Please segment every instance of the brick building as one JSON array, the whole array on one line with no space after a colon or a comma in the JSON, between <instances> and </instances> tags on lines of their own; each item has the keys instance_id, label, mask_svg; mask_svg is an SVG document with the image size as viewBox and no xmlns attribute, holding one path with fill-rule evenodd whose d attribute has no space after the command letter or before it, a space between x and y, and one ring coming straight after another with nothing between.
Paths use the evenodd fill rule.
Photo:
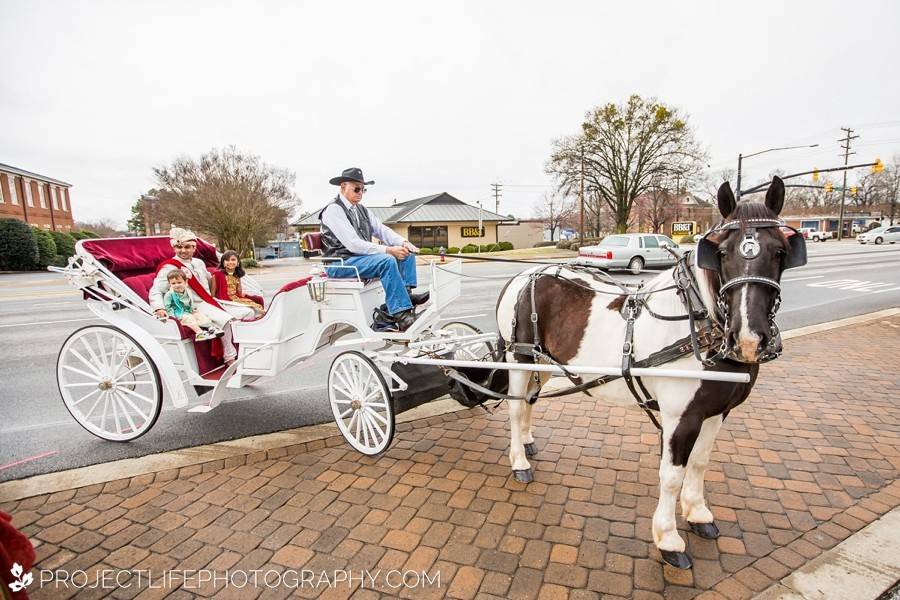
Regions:
<instances>
[{"instance_id":1,"label":"brick building","mask_svg":"<svg viewBox=\"0 0 900 600\"><path fill-rule=\"evenodd\" d=\"M72 230L74 221L69 190L72 184L0 163L0 218L16 218L43 229L67 232Z\"/></svg>"}]
</instances>

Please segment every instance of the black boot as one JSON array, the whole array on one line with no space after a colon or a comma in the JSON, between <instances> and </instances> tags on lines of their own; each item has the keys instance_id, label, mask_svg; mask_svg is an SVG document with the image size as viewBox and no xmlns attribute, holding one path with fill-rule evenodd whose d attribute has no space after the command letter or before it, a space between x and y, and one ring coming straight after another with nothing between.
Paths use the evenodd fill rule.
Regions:
<instances>
[{"instance_id":1,"label":"black boot","mask_svg":"<svg viewBox=\"0 0 900 600\"><path fill-rule=\"evenodd\" d=\"M409 309L392 316L394 317L399 332L405 331L411 327L417 316L414 309Z\"/></svg>"},{"instance_id":2,"label":"black boot","mask_svg":"<svg viewBox=\"0 0 900 600\"><path fill-rule=\"evenodd\" d=\"M430 292L425 292L417 294L413 293L412 290L414 288L407 288L409 296L413 306L417 306L421 305L425 303L429 300L430 296Z\"/></svg>"},{"instance_id":3,"label":"black boot","mask_svg":"<svg viewBox=\"0 0 900 600\"><path fill-rule=\"evenodd\" d=\"M386 305L383 304L374 310L373 317L373 329L376 331L399 331L398 326L394 317L387 312Z\"/></svg>"}]
</instances>

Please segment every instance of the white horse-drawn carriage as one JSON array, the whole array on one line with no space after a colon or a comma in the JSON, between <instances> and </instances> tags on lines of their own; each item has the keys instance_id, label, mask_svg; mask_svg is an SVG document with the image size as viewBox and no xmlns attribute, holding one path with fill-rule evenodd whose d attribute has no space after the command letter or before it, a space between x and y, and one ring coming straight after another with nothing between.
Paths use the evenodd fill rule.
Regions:
<instances>
[{"instance_id":1,"label":"white horse-drawn carriage","mask_svg":"<svg viewBox=\"0 0 900 600\"><path fill-rule=\"evenodd\" d=\"M309 358L328 345L348 348L335 357L328 374L328 396L336 422L343 436L357 451L372 455L384 451L393 439L395 414L449 392L447 380L435 381L442 368L474 368L561 371L554 366L496 362L497 334L483 333L469 324L443 319L441 315L460 296L462 263L458 260L431 266L430 299L408 332L381 332L372 330L369 318L385 297L379 281L362 281L358 276L338 279L317 275L286 283L269 301L265 315L251 321L233 321L233 339L238 348L238 359L228 367L213 356L212 342L195 342L190 331L171 320L159 321L150 308L147 296L159 263L172 256L168 237L80 240L66 268L52 268L82 292L88 309L106 323L86 326L72 333L62 346L57 365L58 386L66 408L83 428L108 441L128 441L142 436L155 424L162 407L165 389L174 408L188 408L190 386L209 399L191 407L188 412L205 413L220 405L227 389L243 387L262 377L272 377ZM743 380L740 375L654 370L656 375L697 377L722 380ZM196 256L212 267L218 263L215 248L199 239ZM568 373L618 376L619 369L604 367L572 367ZM248 276L243 279L244 290L262 295L258 285Z\"/></svg>"}]
</instances>

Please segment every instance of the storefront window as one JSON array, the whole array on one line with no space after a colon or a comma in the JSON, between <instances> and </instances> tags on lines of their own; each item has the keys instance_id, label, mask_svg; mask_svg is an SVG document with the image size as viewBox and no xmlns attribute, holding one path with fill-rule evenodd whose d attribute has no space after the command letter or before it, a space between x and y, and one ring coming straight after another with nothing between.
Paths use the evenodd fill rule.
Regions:
<instances>
[{"instance_id":1,"label":"storefront window","mask_svg":"<svg viewBox=\"0 0 900 600\"><path fill-rule=\"evenodd\" d=\"M408 238L411 243L419 247L437 248L441 246L448 248L448 227L444 226L432 226L416 227L410 226L408 233Z\"/></svg>"}]
</instances>

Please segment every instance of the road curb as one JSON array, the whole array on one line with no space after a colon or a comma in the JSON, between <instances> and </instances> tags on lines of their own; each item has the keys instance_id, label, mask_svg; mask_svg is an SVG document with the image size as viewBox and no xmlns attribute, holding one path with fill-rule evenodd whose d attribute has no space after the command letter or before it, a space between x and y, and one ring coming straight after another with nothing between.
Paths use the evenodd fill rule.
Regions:
<instances>
[{"instance_id":1,"label":"road curb","mask_svg":"<svg viewBox=\"0 0 900 600\"><path fill-rule=\"evenodd\" d=\"M874 600L895 584L900 577L900 538L896 534L900 529L900 507L897 507L844 540L836 546L810 561L754 597L757 600L817 600L825 598L841 598L845 600Z\"/></svg>"},{"instance_id":2,"label":"road curb","mask_svg":"<svg viewBox=\"0 0 900 600\"><path fill-rule=\"evenodd\" d=\"M138 478L146 483L157 478L173 479L183 472L204 472L221 468L238 466L300 453L307 450L344 443L335 424L327 423L203 445L50 473L0 483L0 503L120 480ZM894 316L900 313L900 308L894 308L782 332L782 337L786 340ZM396 416L399 425L462 411L470 410L446 396Z\"/></svg>"}]
</instances>

